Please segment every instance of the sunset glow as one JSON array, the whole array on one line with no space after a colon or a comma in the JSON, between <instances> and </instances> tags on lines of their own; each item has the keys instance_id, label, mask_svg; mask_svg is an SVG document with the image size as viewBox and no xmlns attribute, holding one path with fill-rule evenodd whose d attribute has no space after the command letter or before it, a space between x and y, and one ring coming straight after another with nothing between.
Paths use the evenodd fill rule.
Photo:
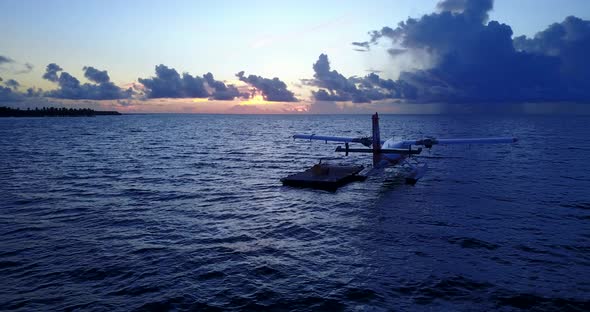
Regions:
<instances>
[{"instance_id":1,"label":"sunset glow","mask_svg":"<svg viewBox=\"0 0 590 312\"><path fill-rule=\"evenodd\" d=\"M263 96L261 94L257 94L252 97L246 100L242 100L240 101L240 105L264 105L272 103L265 100Z\"/></svg>"}]
</instances>

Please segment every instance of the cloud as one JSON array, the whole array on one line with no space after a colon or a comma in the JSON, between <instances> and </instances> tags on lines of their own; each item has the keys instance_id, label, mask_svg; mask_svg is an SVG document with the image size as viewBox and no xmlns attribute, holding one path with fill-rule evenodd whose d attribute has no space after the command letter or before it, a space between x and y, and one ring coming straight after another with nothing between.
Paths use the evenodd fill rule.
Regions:
<instances>
[{"instance_id":1,"label":"cloud","mask_svg":"<svg viewBox=\"0 0 590 312\"><path fill-rule=\"evenodd\" d=\"M356 48L355 51L364 52L369 51L371 43L367 41L363 41L365 42L352 42L352 46L353 45L360 48Z\"/></svg>"},{"instance_id":2,"label":"cloud","mask_svg":"<svg viewBox=\"0 0 590 312\"><path fill-rule=\"evenodd\" d=\"M262 93L263 98L267 101L292 102L298 102L297 98L295 98L294 93L288 90L286 84L282 81L276 77L272 79L264 78L260 76L253 75L245 76L243 71L241 71L235 75L242 81L252 86Z\"/></svg>"},{"instance_id":3,"label":"cloud","mask_svg":"<svg viewBox=\"0 0 590 312\"><path fill-rule=\"evenodd\" d=\"M590 55L590 31L589 22L570 16L563 23L551 25L548 29L537 34L534 38L518 37L513 40L511 26L494 21L487 22L489 12L493 7L493 0L445 0L437 5L438 12L425 15L420 18L410 18L398 24L396 28L384 27L380 30L370 32L369 46L386 39L391 45L389 53L394 60L400 55L414 55L425 60L423 69L400 72L398 82L415 89L415 99L422 102L434 101L447 102L505 102L528 101L573 101L590 99L590 80L586 78L590 65L586 55Z\"/></svg>"},{"instance_id":4,"label":"cloud","mask_svg":"<svg viewBox=\"0 0 590 312\"><path fill-rule=\"evenodd\" d=\"M21 85L19 82L14 79L9 79L4 81L1 77L0 82L3 82L4 86L0 86L0 102L9 104L12 102L21 102L29 98L38 97L42 95L43 93L42 89L28 88L25 93L18 90Z\"/></svg>"},{"instance_id":5,"label":"cloud","mask_svg":"<svg viewBox=\"0 0 590 312\"><path fill-rule=\"evenodd\" d=\"M4 71L5 70L6 70L14 74L22 74L31 72L34 67L32 64L28 63L24 63L24 64L17 62L11 58L6 56L0 55L0 70Z\"/></svg>"},{"instance_id":6,"label":"cloud","mask_svg":"<svg viewBox=\"0 0 590 312\"><path fill-rule=\"evenodd\" d=\"M19 82L13 79L4 80L1 77L0 80L5 86L0 86L0 102L5 103L16 102L20 102L24 100L28 95L28 93L23 93L18 91L20 84Z\"/></svg>"},{"instance_id":7,"label":"cloud","mask_svg":"<svg viewBox=\"0 0 590 312\"><path fill-rule=\"evenodd\" d=\"M21 93L13 91L10 87L6 87L0 86L0 103L5 102L18 102L23 100L23 96Z\"/></svg>"},{"instance_id":8,"label":"cloud","mask_svg":"<svg viewBox=\"0 0 590 312\"><path fill-rule=\"evenodd\" d=\"M306 84L323 88L317 91L313 91L314 98L319 101L348 101L353 99L353 94L359 93L356 86L340 73L335 70L331 70L327 54L321 54L318 59L313 65L314 75L314 79L305 81ZM355 101L359 102L365 100L358 96Z\"/></svg>"},{"instance_id":9,"label":"cloud","mask_svg":"<svg viewBox=\"0 0 590 312\"><path fill-rule=\"evenodd\" d=\"M109 100L130 98L133 92L131 88L124 90L115 85L110 80L106 71L101 71L94 68L85 66L83 69L87 78L96 83L92 84L88 83L81 84L79 80L75 77L66 72L63 72L63 69L55 63L52 63L47 65L43 78L58 84L59 88L45 92L45 96L63 99L79 99L102 100Z\"/></svg>"},{"instance_id":10,"label":"cloud","mask_svg":"<svg viewBox=\"0 0 590 312\"><path fill-rule=\"evenodd\" d=\"M316 62L313 66L314 72L314 79L302 80L305 85L320 87L319 90L312 91L315 100L327 102L334 101L351 101L354 103L369 103L373 101L387 99L411 99L415 98L415 88L411 85L404 81L394 81L390 79L382 79L380 76L373 72L363 77L354 77L347 78L335 70L331 70L327 54L321 54Z\"/></svg>"},{"instance_id":11,"label":"cloud","mask_svg":"<svg viewBox=\"0 0 590 312\"><path fill-rule=\"evenodd\" d=\"M23 67L19 70L17 70L16 69L15 74L24 74L28 73L32 71L34 67L32 64L28 63L25 63L21 66Z\"/></svg>"},{"instance_id":12,"label":"cloud","mask_svg":"<svg viewBox=\"0 0 590 312\"><path fill-rule=\"evenodd\" d=\"M1 77L0 80L5 86L0 86L0 102L4 103L15 102L20 102L24 100L28 95L27 93L23 93L18 91L20 84L19 82L13 79L4 80Z\"/></svg>"},{"instance_id":13,"label":"cloud","mask_svg":"<svg viewBox=\"0 0 590 312\"><path fill-rule=\"evenodd\" d=\"M86 67L83 67L84 72L84 76L89 80L98 84L104 83L108 83L110 79L108 75L106 70L101 71L94 68L95 67L88 66L84 66Z\"/></svg>"},{"instance_id":14,"label":"cloud","mask_svg":"<svg viewBox=\"0 0 590 312\"><path fill-rule=\"evenodd\" d=\"M212 73L209 72L203 75L203 79L207 82L208 86L212 88L214 91L210 97L214 100L232 100L238 97L247 97L247 94L241 94L237 88L233 85L226 85L222 81L218 81L214 79L214 77Z\"/></svg>"},{"instance_id":15,"label":"cloud","mask_svg":"<svg viewBox=\"0 0 590 312\"><path fill-rule=\"evenodd\" d=\"M466 18L472 19L477 22L482 23L488 20L488 16L487 12L493 9L493 0L445 0L437 3L437 9L442 12L463 13Z\"/></svg>"},{"instance_id":16,"label":"cloud","mask_svg":"<svg viewBox=\"0 0 590 312\"><path fill-rule=\"evenodd\" d=\"M177 71L162 64L155 66L156 77L143 79L139 77L138 81L145 87L146 97L151 98L205 98L209 96L204 84L204 80L199 77L194 77L187 73L183 73L182 78Z\"/></svg>"},{"instance_id":17,"label":"cloud","mask_svg":"<svg viewBox=\"0 0 590 312\"><path fill-rule=\"evenodd\" d=\"M15 102L19 102L23 100L23 98L21 94L16 92L14 92L9 88L0 86L0 103L2 103L9 102L7 103Z\"/></svg>"},{"instance_id":18,"label":"cloud","mask_svg":"<svg viewBox=\"0 0 590 312\"><path fill-rule=\"evenodd\" d=\"M115 102L119 105L123 107L128 107L134 105L133 101L129 99L124 100L120 99L119 99Z\"/></svg>"},{"instance_id":19,"label":"cloud","mask_svg":"<svg viewBox=\"0 0 590 312\"><path fill-rule=\"evenodd\" d=\"M546 30L539 32L532 38L521 36L514 38L514 45L517 50L547 57L551 57L559 60L559 75L561 79L567 83L565 87L569 87L572 92L585 93L586 100L590 92L590 82L587 77L590 71L590 35L590 21L586 21L573 16L568 16L563 22L550 25Z\"/></svg>"},{"instance_id":20,"label":"cloud","mask_svg":"<svg viewBox=\"0 0 590 312\"><path fill-rule=\"evenodd\" d=\"M21 85L17 81L13 79L10 79L4 82L4 84L8 87L14 90L19 89L17 88Z\"/></svg>"},{"instance_id":21,"label":"cloud","mask_svg":"<svg viewBox=\"0 0 590 312\"><path fill-rule=\"evenodd\" d=\"M52 82L57 82L59 78L58 76L58 72L62 71L63 69L56 64L55 63L51 63L46 66L46 71L43 75L42 78L48 80Z\"/></svg>"},{"instance_id":22,"label":"cloud","mask_svg":"<svg viewBox=\"0 0 590 312\"><path fill-rule=\"evenodd\" d=\"M39 97L43 95L44 93L42 89L40 88L34 89L36 88L31 87L26 90L26 96L29 97Z\"/></svg>"},{"instance_id":23,"label":"cloud","mask_svg":"<svg viewBox=\"0 0 590 312\"><path fill-rule=\"evenodd\" d=\"M407 52L407 50L405 49L391 48L387 50L387 52L388 54L394 57L402 54Z\"/></svg>"},{"instance_id":24,"label":"cloud","mask_svg":"<svg viewBox=\"0 0 590 312\"><path fill-rule=\"evenodd\" d=\"M0 55L0 65L2 64L11 63L15 63L13 62L15 61L10 58L6 56Z\"/></svg>"}]
</instances>

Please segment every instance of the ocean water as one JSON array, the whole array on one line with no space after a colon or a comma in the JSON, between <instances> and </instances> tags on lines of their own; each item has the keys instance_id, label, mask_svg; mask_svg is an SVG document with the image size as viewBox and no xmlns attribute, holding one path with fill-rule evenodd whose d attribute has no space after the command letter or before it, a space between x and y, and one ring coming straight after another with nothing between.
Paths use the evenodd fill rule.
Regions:
<instances>
[{"instance_id":1,"label":"ocean water","mask_svg":"<svg viewBox=\"0 0 590 312\"><path fill-rule=\"evenodd\" d=\"M334 192L283 187L278 179L311 166L321 158L336 158L330 161L370 164L370 157L357 155L346 158L332 153L337 144L291 140L294 132L348 136L369 135L371 123L369 115L323 116L128 115L87 118L0 118L0 311L36 311L223 310L380 311L567 310L590 310L590 117L507 116L381 116L381 135L404 139L428 136L444 137L519 136L517 145L437 146L422 155L431 170L414 186L405 185L399 172L392 170L363 182L350 184Z\"/></svg>"}]
</instances>

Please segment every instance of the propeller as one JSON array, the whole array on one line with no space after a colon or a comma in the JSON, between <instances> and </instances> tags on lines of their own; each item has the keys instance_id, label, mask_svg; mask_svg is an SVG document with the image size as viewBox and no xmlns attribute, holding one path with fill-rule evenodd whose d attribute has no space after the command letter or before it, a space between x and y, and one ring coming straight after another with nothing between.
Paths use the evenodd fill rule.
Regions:
<instances>
[{"instance_id":1,"label":"propeller","mask_svg":"<svg viewBox=\"0 0 590 312\"><path fill-rule=\"evenodd\" d=\"M438 144L438 141L433 137L426 137L416 142L417 145L422 145L429 149L433 147L433 145Z\"/></svg>"},{"instance_id":2,"label":"propeller","mask_svg":"<svg viewBox=\"0 0 590 312\"><path fill-rule=\"evenodd\" d=\"M359 143L367 147L371 147L372 143L372 139L369 137L362 137L360 138L356 138L351 141L351 142L355 143Z\"/></svg>"}]
</instances>

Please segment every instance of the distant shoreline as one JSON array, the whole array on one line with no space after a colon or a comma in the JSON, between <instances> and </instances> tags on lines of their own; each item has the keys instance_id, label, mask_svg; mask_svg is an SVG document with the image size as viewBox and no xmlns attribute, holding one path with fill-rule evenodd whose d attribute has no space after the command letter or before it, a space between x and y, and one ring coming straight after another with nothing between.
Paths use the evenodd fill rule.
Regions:
<instances>
[{"instance_id":1,"label":"distant shoreline","mask_svg":"<svg viewBox=\"0 0 590 312\"><path fill-rule=\"evenodd\" d=\"M0 117L91 117L105 115L123 115L116 111L97 111L90 109L83 108L79 109L69 108L56 108L52 107L39 109L40 108L22 110L22 109L6 107L0 107Z\"/></svg>"}]
</instances>

